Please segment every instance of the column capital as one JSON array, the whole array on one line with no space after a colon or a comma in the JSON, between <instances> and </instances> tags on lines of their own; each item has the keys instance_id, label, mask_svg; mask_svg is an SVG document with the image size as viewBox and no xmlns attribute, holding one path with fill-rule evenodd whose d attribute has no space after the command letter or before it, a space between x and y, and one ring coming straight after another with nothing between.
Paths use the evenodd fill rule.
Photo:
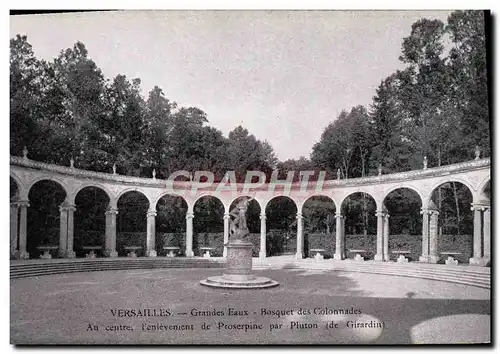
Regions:
<instances>
[{"instance_id":1,"label":"column capital","mask_svg":"<svg viewBox=\"0 0 500 354\"><path fill-rule=\"evenodd\" d=\"M194 213L192 212L187 212L186 215L186 219L193 219L194 217Z\"/></svg>"},{"instance_id":2,"label":"column capital","mask_svg":"<svg viewBox=\"0 0 500 354\"><path fill-rule=\"evenodd\" d=\"M296 216L297 221L298 220L303 218L303 214L301 213L297 213Z\"/></svg>"},{"instance_id":3,"label":"column capital","mask_svg":"<svg viewBox=\"0 0 500 354\"><path fill-rule=\"evenodd\" d=\"M118 213L118 209L109 209L104 213L107 215L115 215L115 217Z\"/></svg>"},{"instance_id":4,"label":"column capital","mask_svg":"<svg viewBox=\"0 0 500 354\"><path fill-rule=\"evenodd\" d=\"M437 216L441 213L437 210L431 209L432 210L428 210L428 214L431 216Z\"/></svg>"},{"instance_id":5,"label":"column capital","mask_svg":"<svg viewBox=\"0 0 500 354\"><path fill-rule=\"evenodd\" d=\"M155 210L148 210L146 214L147 217L156 217L157 215L157 211Z\"/></svg>"},{"instance_id":6,"label":"column capital","mask_svg":"<svg viewBox=\"0 0 500 354\"><path fill-rule=\"evenodd\" d=\"M262 214L260 214L260 220L266 220L266 214L264 213Z\"/></svg>"},{"instance_id":7,"label":"column capital","mask_svg":"<svg viewBox=\"0 0 500 354\"><path fill-rule=\"evenodd\" d=\"M378 217L384 217L389 214L387 214L387 213L382 210L378 210L375 212L375 216Z\"/></svg>"},{"instance_id":8,"label":"column capital","mask_svg":"<svg viewBox=\"0 0 500 354\"><path fill-rule=\"evenodd\" d=\"M484 204L476 204L472 203L471 206L471 210L474 211L485 211L485 210L490 208L490 205Z\"/></svg>"},{"instance_id":9,"label":"column capital","mask_svg":"<svg viewBox=\"0 0 500 354\"><path fill-rule=\"evenodd\" d=\"M15 208L18 209L19 207L19 202L17 201L13 201L15 202L10 202L10 206L11 208Z\"/></svg>"},{"instance_id":10,"label":"column capital","mask_svg":"<svg viewBox=\"0 0 500 354\"><path fill-rule=\"evenodd\" d=\"M335 214L335 218L341 219L345 217L340 213L336 212Z\"/></svg>"},{"instance_id":11,"label":"column capital","mask_svg":"<svg viewBox=\"0 0 500 354\"><path fill-rule=\"evenodd\" d=\"M228 213L224 213L223 219L226 220L226 219L230 219L230 214Z\"/></svg>"},{"instance_id":12,"label":"column capital","mask_svg":"<svg viewBox=\"0 0 500 354\"><path fill-rule=\"evenodd\" d=\"M430 212L431 211L427 208L423 208L422 206L420 213L421 214L423 215L426 214L428 215Z\"/></svg>"},{"instance_id":13,"label":"column capital","mask_svg":"<svg viewBox=\"0 0 500 354\"><path fill-rule=\"evenodd\" d=\"M19 207L26 207L26 208L30 206L30 204L28 200L20 200L16 202Z\"/></svg>"},{"instance_id":14,"label":"column capital","mask_svg":"<svg viewBox=\"0 0 500 354\"><path fill-rule=\"evenodd\" d=\"M384 213L386 214L382 216L386 219L389 219L390 215L388 213Z\"/></svg>"}]
</instances>

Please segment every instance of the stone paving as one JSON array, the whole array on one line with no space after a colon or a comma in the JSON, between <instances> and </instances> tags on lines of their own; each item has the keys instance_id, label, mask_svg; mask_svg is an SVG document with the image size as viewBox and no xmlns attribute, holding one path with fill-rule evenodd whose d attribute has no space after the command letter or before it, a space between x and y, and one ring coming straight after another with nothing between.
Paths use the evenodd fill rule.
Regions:
<instances>
[{"instance_id":1,"label":"stone paving","mask_svg":"<svg viewBox=\"0 0 500 354\"><path fill-rule=\"evenodd\" d=\"M281 286L264 290L232 290L207 288L199 285L200 279L220 274L222 269L139 269L52 275L11 280L11 342L19 344L398 344L425 343L482 343L490 341L490 290L458 284L396 276L368 274L326 269L271 269L255 270L256 274L277 280ZM120 318L115 310L145 309L168 310L170 316L142 317L126 315ZM347 314L331 313L339 308ZM192 314L204 311L205 316ZM230 307L236 314L230 316ZM220 316L209 315L218 311Z\"/></svg>"}]
</instances>

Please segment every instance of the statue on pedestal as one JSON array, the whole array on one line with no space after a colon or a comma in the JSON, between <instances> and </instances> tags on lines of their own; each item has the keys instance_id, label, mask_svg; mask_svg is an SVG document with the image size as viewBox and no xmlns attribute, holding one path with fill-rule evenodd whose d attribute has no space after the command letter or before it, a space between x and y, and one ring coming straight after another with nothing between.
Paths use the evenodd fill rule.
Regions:
<instances>
[{"instance_id":1,"label":"statue on pedestal","mask_svg":"<svg viewBox=\"0 0 500 354\"><path fill-rule=\"evenodd\" d=\"M238 203L230 212L230 229L230 237L229 242L237 240L245 239L249 232L246 220L246 213L248 209L248 205L251 200L253 200L253 197L243 197Z\"/></svg>"}]
</instances>

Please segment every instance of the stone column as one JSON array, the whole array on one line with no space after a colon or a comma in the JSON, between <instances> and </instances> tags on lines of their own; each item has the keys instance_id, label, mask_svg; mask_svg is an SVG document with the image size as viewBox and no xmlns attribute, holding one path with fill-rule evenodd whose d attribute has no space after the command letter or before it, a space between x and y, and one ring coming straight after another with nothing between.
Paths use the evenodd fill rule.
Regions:
<instances>
[{"instance_id":1,"label":"stone column","mask_svg":"<svg viewBox=\"0 0 500 354\"><path fill-rule=\"evenodd\" d=\"M68 205L67 208L67 246L66 258L73 258L77 257L73 249L74 239L74 212L76 209L74 205Z\"/></svg>"},{"instance_id":2,"label":"stone column","mask_svg":"<svg viewBox=\"0 0 500 354\"><path fill-rule=\"evenodd\" d=\"M439 212L436 210L430 210L429 223L429 263L436 263L439 261L438 250L438 218Z\"/></svg>"},{"instance_id":3,"label":"stone column","mask_svg":"<svg viewBox=\"0 0 500 354\"><path fill-rule=\"evenodd\" d=\"M304 254L303 249L303 220L302 213L297 213L296 217L297 221L297 245L295 258L300 259L302 259Z\"/></svg>"},{"instance_id":4,"label":"stone column","mask_svg":"<svg viewBox=\"0 0 500 354\"><path fill-rule=\"evenodd\" d=\"M230 215L229 213L225 213L223 218L224 220L224 240L223 245L224 243L223 253L223 257L227 257L227 249L226 244L228 243L229 239L229 225Z\"/></svg>"},{"instance_id":5,"label":"stone column","mask_svg":"<svg viewBox=\"0 0 500 354\"><path fill-rule=\"evenodd\" d=\"M109 257L117 257L118 255L116 248L116 216L118 213L118 209L109 209L106 213L106 252Z\"/></svg>"},{"instance_id":6,"label":"stone column","mask_svg":"<svg viewBox=\"0 0 500 354\"><path fill-rule=\"evenodd\" d=\"M20 212L19 233L19 259L29 259L29 254L26 249L27 243L27 209L29 206L29 201L19 201Z\"/></svg>"},{"instance_id":7,"label":"stone column","mask_svg":"<svg viewBox=\"0 0 500 354\"><path fill-rule=\"evenodd\" d=\"M383 258L386 262L390 260L389 251L389 245L388 247L389 241L389 214L386 213L384 217L383 237Z\"/></svg>"},{"instance_id":8,"label":"stone column","mask_svg":"<svg viewBox=\"0 0 500 354\"><path fill-rule=\"evenodd\" d=\"M374 258L375 261L382 261L384 260L383 253L383 249L384 221L384 212L379 210L375 214L377 217L377 249Z\"/></svg>"},{"instance_id":9,"label":"stone column","mask_svg":"<svg viewBox=\"0 0 500 354\"><path fill-rule=\"evenodd\" d=\"M60 212L60 230L59 245L58 254L60 258L62 258L66 257L67 245L67 233L68 229L67 224L68 215L66 206L63 202L59 208Z\"/></svg>"},{"instance_id":10,"label":"stone column","mask_svg":"<svg viewBox=\"0 0 500 354\"><path fill-rule=\"evenodd\" d=\"M335 215L336 221L336 245L335 250L334 259L338 260L342 260L344 258L343 245L343 236L344 232L343 228L344 226L343 221L343 217L338 211Z\"/></svg>"},{"instance_id":11,"label":"stone column","mask_svg":"<svg viewBox=\"0 0 500 354\"><path fill-rule=\"evenodd\" d=\"M155 247L155 218L157 214L156 210L149 210L147 213L147 238L146 242L147 256L150 257L156 257L157 253Z\"/></svg>"},{"instance_id":12,"label":"stone column","mask_svg":"<svg viewBox=\"0 0 500 354\"><path fill-rule=\"evenodd\" d=\"M474 222L473 237L473 257L475 261L480 261L482 254L482 239L481 241L482 235L481 231L482 227L481 212L482 206L475 205L470 209L474 211L474 219L473 224Z\"/></svg>"},{"instance_id":13,"label":"stone column","mask_svg":"<svg viewBox=\"0 0 500 354\"><path fill-rule=\"evenodd\" d=\"M191 212L187 212L186 217L186 257L193 257L194 255L192 247L193 243L193 223L194 213Z\"/></svg>"},{"instance_id":14,"label":"stone column","mask_svg":"<svg viewBox=\"0 0 500 354\"><path fill-rule=\"evenodd\" d=\"M421 212L423 221L422 222L422 254L419 258L420 263L421 262L429 262L429 210L427 209L422 208Z\"/></svg>"},{"instance_id":15,"label":"stone column","mask_svg":"<svg viewBox=\"0 0 500 354\"><path fill-rule=\"evenodd\" d=\"M10 249L11 257L16 257L18 250L18 220L19 208L18 203L14 202L10 203Z\"/></svg>"},{"instance_id":16,"label":"stone column","mask_svg":"<svg viewBox=\"0 0 500 354\"><path fill-rule=\"evenodd\" d=\"M491 211L490 206L487 206L485 210L484 209L483 220L483 257L486 261L486 262L490 260L491 256L490 255L491 249L490 251L490 247L491 241L490 243L491 233Z\"/></svg>"},{"instance_id":17,"label":"stone column","mask_svg":"<svg viewBox=\"0 0 500 354\"><path fill-rule=\"evenodd\" d=\"M261 222L260 229L260 245L259 258L261 259L265 259L266 257L266 215L265 213L261 213L260 218Z\"/></svg>"}]
</instances>

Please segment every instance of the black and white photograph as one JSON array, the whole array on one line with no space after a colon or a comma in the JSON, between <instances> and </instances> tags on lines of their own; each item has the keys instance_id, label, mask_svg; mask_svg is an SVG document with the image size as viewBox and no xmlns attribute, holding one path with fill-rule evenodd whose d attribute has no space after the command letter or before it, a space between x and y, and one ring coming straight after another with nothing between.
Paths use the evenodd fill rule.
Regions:
<instances>
[{"instance_id":1,"label":"black and white photograph","mask_svg":"<svg viewBox=\"0 0 500 354\"><path fill-rule=\"evenodd\" d=\"M493 229L491 180L493 128L492 88L493 14L488 10L342 10L130 9L124 10L11 11L9 17L9 138L10 210L9 343L17 347L27 345L201 345L205 346L308 345L491 345Z\"/></svg>"}]
</instances>

